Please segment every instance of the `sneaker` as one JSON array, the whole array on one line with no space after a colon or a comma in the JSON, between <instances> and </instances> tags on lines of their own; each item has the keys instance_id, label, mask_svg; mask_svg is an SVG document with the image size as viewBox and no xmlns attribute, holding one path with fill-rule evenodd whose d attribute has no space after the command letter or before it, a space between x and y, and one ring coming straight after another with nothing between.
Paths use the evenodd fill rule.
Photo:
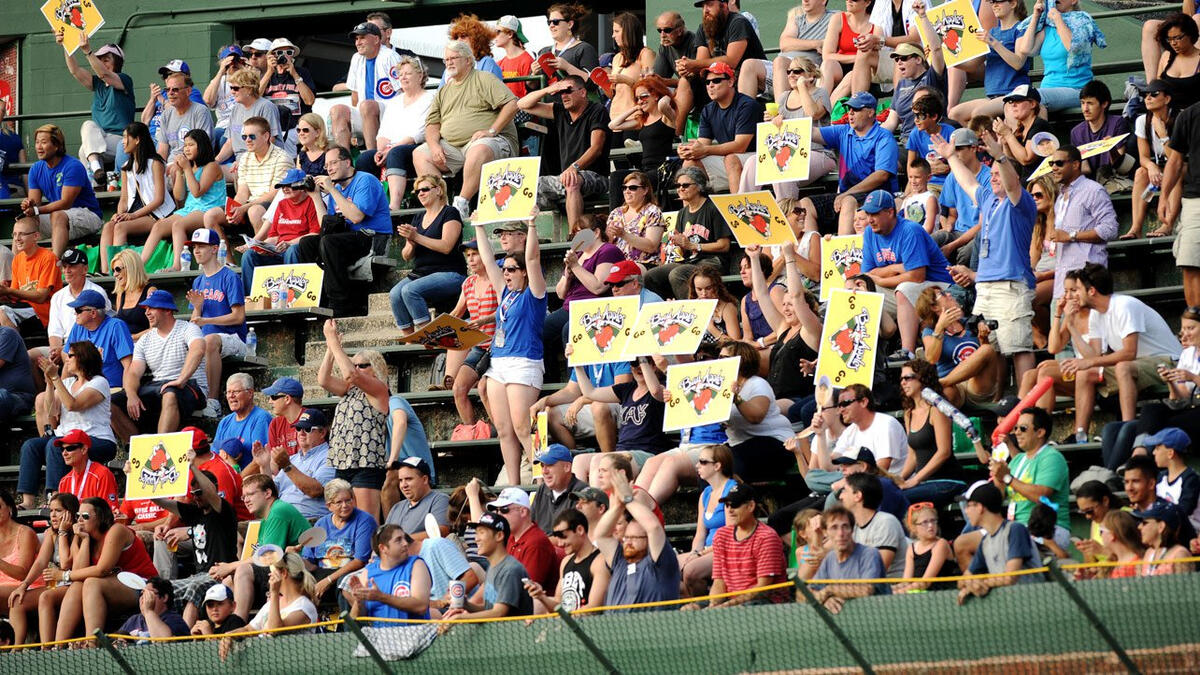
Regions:
<instances>
[{"instance_id":1,"label":"sneaker","mask_svg":"<svg viewBox=\"0 0 1200 675\"><path fill-rule=\"evenodd\" d=\"M219 401L211 398L207 400L207 405L201 414L203 417L210 418L219 418L223 412Z\"/></svg>"},{"instance_id":2,"label":"sneaker","mask_svg":"<svg viewBox=\"0 0 1200 675\"><path fill-rule=\"evenodd\" d=\"M108 173L102 168L94 169L92 176L96 187L103 191L107 189L108 177Z\"/></svg>"},{"instance_id":3,"label":"sneaker","mask_svg":"<svg viewBox=\"0 0 1200 675\"><path fill-rule=\"evenodd\" d=\"M915 357L914 353L908 350L901 348L891 354L887 358L888 361L908 361L914 359Z\"/></svg>"},{"instance_id":4,"label":"sneaker","mask_svg":"<svg viewBox=\"0 0 1200 675\"><path fill-rule=\"evenodd\" d=\"M479 420L474 426L474 440L490 440L493 436L493 431L490 424L483 420Z\"/></svg>"},{"instance_id":5,"label":"sneaker","mask_svg":"<svg viewBox=\"0 0 1200 675\"><path fill-rule=\"evenodd\" d=\"M453 205L459 212L464 222L467 221L470 214L470 201L461 196L455 196L453 199Z\"/></svg>"},{"instance_id":6,"label":"sneaker","mask_svg":"<svg viewBox=\"0 0 1200 675\"><path fill-rule=\"evenodd\" d=\"M455 426L450 437L449 441L468 441L474 439L475 425L460 424Z\"/></svg>"}]
</instances>

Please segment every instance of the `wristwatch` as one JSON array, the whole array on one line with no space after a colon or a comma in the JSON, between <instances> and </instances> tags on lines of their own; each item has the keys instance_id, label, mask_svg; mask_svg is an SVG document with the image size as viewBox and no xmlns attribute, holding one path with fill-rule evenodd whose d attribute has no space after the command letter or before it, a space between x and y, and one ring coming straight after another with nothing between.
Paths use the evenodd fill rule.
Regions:
<instances>
[{"instance_id":1,"label":"wristwatch","mask_svg":"<svg viewBox=\"0 0 1200 675\"><path fill-rule=\"evenodd\" d=\"M1011 485L1014 479L1012 474L1006 474L1002 480L1003 484L1007 486Z\"/></svg>"},{"instance_id":2,"label":"wristwatch","mask_svg":"<svg viewBox=\"0 0 1200 675\"><path fill-rule=\"evenodd\" d=\"M489 136L493 136L493 137L497 135L497 131L493 128L488 128L487 132Z\"/></svg>"},{"instance_id":3,"label":"wristwatch","mask_svg":"<svg viewBox=\"0 0 1200 675\"><path fill-rule=\"evenodd\" d=\"M632 503L634 500L634 496L631 492L631 494L627 495L621 497L621 502L626 505Z\"/></svg>"},{"instance_id":4,"label":"wristwatch","mask_svg":"<svg viewBox=\"0 0 1200 675\"><path fill-rule=\"evenodd\" d=\"M1076 242L1077 240L1078 231L1073 231L1069 233L1069 238L1071 242Z\"/></svg>"}]
</instances>

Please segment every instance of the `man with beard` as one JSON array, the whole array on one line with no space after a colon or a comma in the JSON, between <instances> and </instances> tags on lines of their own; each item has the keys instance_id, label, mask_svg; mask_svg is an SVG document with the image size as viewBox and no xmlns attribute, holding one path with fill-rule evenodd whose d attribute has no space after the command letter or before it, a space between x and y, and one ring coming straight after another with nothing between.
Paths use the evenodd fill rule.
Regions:
<instances>
[{"instance_id":1,"label":"man with beard","mask_svg":"<svg viewBox=\"0 0 1200 675\"><path fill-rule=\"evenodd\" d=\"M676 133L681 134L686 123L688 110L703 108L709 100L699 70L688 75L681 74L676 70L678 61L695 60L698 46L696 33L687 30L683 17L676 11L666 11L656 19L656 26L660 39L660 47L652 69L655 74L662 78L667 86L675 89L674 94L677 109L683 113L676 116Z\"/></svg>"},{"instance_id":2,"label":"man with beard","mask_svg":"<svg viewBox=\"0 0 1200 675\"><path fill-rule=\"evenodd\" d=\"M610 570L615 570L606 595L605 604L611 606L653 602L678 599L681 579L678 558L667 537L663 526L652 509L634 499L633 491L625 474L620 471L610 471L609 476L615 492L611 507L597 525L597 543ZM618 539L618 520L622 526Z\"/></svg>"},{"instance_id":3,"label":"man with beard","mask_svg":"<svg viewBox=\"0 0 1200 675\"><path fill-rule=\"evenodd\" d=\"M448 519L449 499L447 495L433 490L430 483L430 468L424 460L418 457L409 457L402 461L398 471L399 489L404 498L393 505L388 511L385 523L400 525L413 539L422 540L428 537L423 524L426 514L433 514L439 525L443 536L449 533L449 523Z\"/></svg>"},{"instance_id":4,"label":"man with beard","mask_svg":"<svg viewBox=\"0 0 1200 675\"><path fill-rule=\"evenodd\" d=\"M588 538L588 521L582 512L572 508L564 511L555 518L551 535L555 542L565 553L560 565L559 583L554 596L548 596L540 584L530 581L525 584L526 589L534 600L540 603L545 612L553 612L555 607L560 604L569 612L585 606L599 606L603 604L607 590L611 573L601 552Z\"/></svg>"},{"instance_id":5,"label":"man with beard","mask_svg":"<svg viewBox=\"0 0 1200 675\"><path fill-rule=\"evenodd\" d=\"M749 59L765 61L766 56L761 43L749 20L737 12L730 11L728 0L697 0L693 6L703 8L702 27L695 40L697 46L695 58L679 58L676 62L676 72L680 75L679 88L688 87L697 99L701 96L690 86L691 78L701 76L703 70L713 63L719 61L729 66L734 73L739 73L743 62ZM757 80L749 77L743 87L756 88ZM691 110L680 105L680 118L685 117ZM739 89L753 98L759 92ZM766 89L771 90L770 78L767 78ZM677 94L677 102L682 103L681 97Z\"/></svg>"}]
</instances>

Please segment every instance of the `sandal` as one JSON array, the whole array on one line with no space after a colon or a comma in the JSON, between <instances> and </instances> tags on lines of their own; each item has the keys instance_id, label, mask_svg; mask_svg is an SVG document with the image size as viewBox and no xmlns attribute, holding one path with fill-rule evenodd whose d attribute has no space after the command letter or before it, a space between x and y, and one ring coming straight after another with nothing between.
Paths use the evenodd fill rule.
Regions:
<instances>
[{"instance_id":1,"label":"sandal","mask_svg":"<svg viewBox=\"0 0 1200 675\"><path fill-rule=\"evenodd\" d=\"M445 375L442 384L430 386L429 391L435 391L452 390L454 382L454 377L450 375Z\"/></svg>"},{"instance_id":2,"label":"sandal","mask_svg":"<svg viewBox=\"0 0 1200 675\"><path fill-rule=\"evenodd\" d=\"M1146 235L1147 238L1159 238L1173 235L1173 227L1159 227L1159 228L1151 232Z\"/></svg>"},{"instance_id":3,"label":"sandal","mask_svg":"<svg viewBox=\"0 0 1200 675\"><path fill-rule=\"evenodd\" d=\"M1119 240L1132 240L1137 239L1141 237L1141 233L1132 231L1124 234L1120 235Z\"/></svg>"}]
</instances>

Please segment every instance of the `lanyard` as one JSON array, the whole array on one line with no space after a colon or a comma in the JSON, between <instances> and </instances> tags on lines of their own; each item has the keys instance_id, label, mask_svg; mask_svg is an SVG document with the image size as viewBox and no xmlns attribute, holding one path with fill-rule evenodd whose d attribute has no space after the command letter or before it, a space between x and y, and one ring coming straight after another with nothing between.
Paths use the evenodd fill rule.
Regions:
<instances>
[{"instance_id":1,"label":"lanyard","mask_svg":"<svg viewBox=\"0 0 1200 675\"><path fill-rule=\"evenodd\" d=\"M524 288L522 291L512 292L505 296L497 312L500 325L503 325L506 321L508 313L514 303L519 295L524 292Z\"/></svg>"},{"instance_id":2,"label":"lanyard","mask_svg":"<svg viewBox=\"0 0 1200 675\"><path fill-rule=\"evenodd\" d=\"M563 53L572 47L577 41L577 37L572 37L570 41L566 45L560 49L556 47L552 48L552 52L555 57L559 57Z\"/></svg>"},{"instance_id":3,"label":"lanyard","mask_svg":"<svg viewBox=\"0 0 1200 675\"><path fill-rule=\"evenodd\" d=\"M79 485L77 491L76 482L76 476L74 472L71 473L71 493L77 496L81 495L86 486L90 473L91 460L89 458L85 466L82 484Z\"/></svg>"}]
</instances>

